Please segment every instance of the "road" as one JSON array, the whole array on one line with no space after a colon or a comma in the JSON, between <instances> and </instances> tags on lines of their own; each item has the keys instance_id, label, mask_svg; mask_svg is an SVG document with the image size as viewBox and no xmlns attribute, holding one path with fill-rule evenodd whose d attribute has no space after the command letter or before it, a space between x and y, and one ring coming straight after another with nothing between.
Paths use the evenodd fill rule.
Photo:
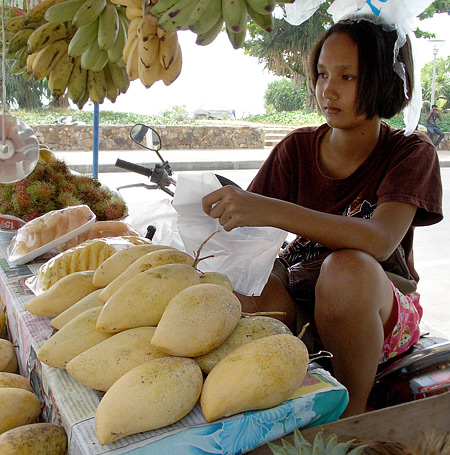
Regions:
<instances>
[{"instance_id":1,"label":"road","mask_svg":"<svg viewBox=\"0 0 450 455\"><path fill-rule=\"evenodd\" d=\"M424 309L424 314L422 327L424 331L428 331L434 335L450 339L450 306L449 302L450 286L450 219L445 218L442 222L433 226L417 228L415 232L415 246L414 250L416 267L421 278L419 284L418 290L421 295L421 302ZM166 200L170 201L170 197L160 190L147 190L140 187L120 190L129 207L129 222L134 223L145 224L147 212L149 217L159 201ZM128 172L100 174L99 179L105 184L111 187L116 187L127 184L140 182L147 183L147 178ZM256 173L256 170L240 170L236 171L216 171L245 188ZM450 213L450 168L441 168L444 193L444 215Z\"/></svg>"}]
</instances>

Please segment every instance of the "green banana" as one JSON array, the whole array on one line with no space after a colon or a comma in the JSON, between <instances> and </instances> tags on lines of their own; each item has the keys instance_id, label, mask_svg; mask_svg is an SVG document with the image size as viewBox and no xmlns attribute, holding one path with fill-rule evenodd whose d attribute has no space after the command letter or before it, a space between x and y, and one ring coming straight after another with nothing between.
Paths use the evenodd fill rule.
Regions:
<instances>
[{"instance_id":1,"label":"green banana","mask_svg":"<svg viewBox=\"0 0 450 455\"><path fill-rule=\"evenodd\" d=\"M37 4L29 10L23 23L23 25L32 24L36 24L40 23L44 21L45 14L48 9L55 4L59 3L64 0L44 0Z\"/></svg>"},{"instance_id":2,"label":"green banana","mask_svg":"<svg viewBox=\"0 0 450 455\"><path fill-rule=\"evenodd\" d=\"M81 56L81 64L82 68L88 70L93 68L101 58L104 51L99 50L98 41L95 39L85 52Z\"/></svg>"},{"instance_id":3,"label":"green banana","mask_svg":"<svg viewBox=\"0 0 450 455\"><path fill-rule=\"evenodd\" d=\"M130 81L126 72L125 67L118 67L117 65L109 63L108 67L111 74L111 77L115 85L119 90L120 93L125 93L128 89L130 85Z\"/></svg>"},{"instance_id":4,"label":"green banana","mask_svg":"<svg viewBox=\"0 0 450 455\"><path fill-rule=\"evenodd\" d=\"M86 0L76 12L73 18L72 23L79 28L85 26L98 19L98 18L106 6L106 0Z\"/></svg>"},{"instance_id":5,"label":"green banana","mask_svg":"<svg viewBox=\"0 0 450 455\"><path fill-rule=\"evenodd\" d=\"M255 11L261 14L265 14L270 13L274 10L275 6L275 0L245 0L247 4L248 5Z\"/></svg>"},{"instance_id":6,"label":"green banana","mask_svg":"<svg viewBox=\"0 0 450 455\"><path fill-rule=\"evenodd\" d=\"M151 14L156 17L159 18L166 12L175 5L181 1L182 0L158 0L158 1L150 10L150 14Z\"/></svg>"},{"instance_id":7,"label":"green banana","mask_svg":"<svg viewBox=\"0 0 450 455\"><path fill-rule=\"evenodd\" d=\"M105 75L106 87L106 98L113 103L116 101L117 97L120 93L118 88L115 84L110 71L109 65L105 65L103 69L104 75Z\"/></svg>"},{"instance_id":8,"label":"green banana","mask_svg":"<svg viewBox=\"0 0 450 455\"><path fill-rule=\"evenodd\" d=\"M253 21L263 30L269 33L273 31L274 27L274 18L272 13L261 14L256 11L247 3L247 10L248 14Z\"/></svg>"},{"instance_id":9,"label":"green banana","mask_svg":"<svg viewBox=\"0 0 450 455\"><path fill-rule=\"evenodd\" d=\"M38 53L36 57L33 62L32 68L32 72L35 79L38 80L49 76L52 70L56 65L62 57L63 55L67 53L68 45L65 40L60 40L49 44L40 51Z\"/></svg>"},{"instance_id":10,"label":"green banana","mask_svg":"<svg viewBox=\"0 0 450 455\"><path fill-rule=\"evenodd\" d=\"M188 24L189 18L192 12L196 6L199 0L181 0L173 6L168 10L159 18L158 25L161 28L169 32L175 32L181 30L189 30Z\"/></svg>"},{"instance_id":11,"label":"green banana","mask_svg":"<svg viewBox=\"0 0 450 455\"><path fill-rule=\"evenodd\" d=\"M87 70L82 69L81 64L81 56L75 58L74 66L67 85L68 87L68 95L71 100L76 104L82 97L86 89L87 75Z\"/></svg>"},{"instance_id":12,"label":"green banana","mask_svg":"<svg viewBox=\"0 0 450 455\"><path fill-rule=\"evenodd\" d=\"M96 71L102 71L108 62L108 55L106 51L101 51L101 56L97 62L92 66L91 70L95 72Z\"/></svg>"},{"instance_id":13,"label":"green banana","mask_svg":"<svg viewBox=\"0 0 450 455\"><path fill-rule=\"evenodd\" d=\"M188 26L190 30L197 34L203 33L211 29L218 20L222 13L222 2L219 0L200 0L189 17Z\"/></svg>"},{"instance_id":14,"label":"green banana","mask_svg":"<svg viewBox=\"0 0 450 455\"><path fill-rule=\"evenodd\" d=\"M115 41L111 47L107 49L108 56L110 63L117 63L122 57L123 49L126 41L127 35L127 26L125 22L122 17L119 17L118 31L117 36Z\"/></svg>"},{"instance_id":15,"label":"green banana","mask_svg":"<svg viewBox=\"0 0 450 455\"><path fill-rule=\"evenodd\" d=\"M243 29L238 32L233 31L228 28L226 28L227 34L232 45L234 49L238 49L242 47L244 43L246 34L246 28Z\"/></svg>"},{"instance_id":16,"label":"green banana","mask_svg":"<svg viewBox=\"0 0 450 455\"><path fill-rule=\"evenodd\" d=\"M50 7L46 12L44 16L45 20L49 22L67 22L72 21L75 14L81 6L86 0L66 0L61 3L58 3Z\"/></svg>"},{"instance_id":17,"label":"green banana","mask_svg":"<svg viewBox=\"0 0 450 455\"><path fill-rule=\"evenodd\" d=\"M27 68L26 64L28 53L27 55L26 47L25 47L20 51L18 52L17 57L14 62L10 69L10 72L15 75L22 74L26 69Z\"/></svg>"},{"instance_id":18,"label":"green banana","mask_svg":"<svg viewBox=\"0 0 450 455\"><path fill-rule=\"evenodd\" d=\"M80 111L82 109L85 104L89 99L89 91L87 85L86 85L85 89L82 95L76 104Z\"/></svg>"},{"instance_id":19,"label":"green banana","mask_svg":"<svg viewBox=\"0 0 450 455\"><path fill-rule=\"evenodd\" d=\"M103 70L95 72L88 69L87 82L87 88L89 92L89 97L94 103L99 104L103 103L106 96L107 87L106 86L106 81L105 76Z\"/></svg>"},{"instance_id":20,"label":"green banana","mask_svg":"<svg viewBox=\"0 0 450 455\"><path fill-rule=\"evenodd\" d=\"M76 58L74 57L70 57L66 52L61 58L56 66L52 70L49 75L48 82L48 87L52 95L57 98L61 96L65 93L74 65Z\"/></svg>"},{"instance_id":21,"label":"green banana","mask_svg":"<svg viewBox=\"0 0 450 455\"><path fill-rule=\"evenodd\" d=\"M99 18L98 43L101 50L106 50L112 47L117 38L118 34L119 24L119 18L118 14L117 9L114 5L110 3L105 8L100 15Z\"/></svg>"},{"instance_id":22,"label":"green banana","mask_svg":"<svg viewBox=\"0 0 450 455\"><path fill-rule=\"evenodd\" d=\"M28 53L33 53L41 49L48 44L52 42L56 41L65 37L67 33L67 29L63 23L47 22L35 29L29 37L27 41L27 47Z\"/></svg>"},{"instance_id":23,"label":"green banana","mask_svg":"<svg viewBox=\"0 0 450 455\"><path fill-rule=\"evenodd\" d=\"M228 29L233 32L236 33L240 32L244 29L246 29L247 19L247 8L245 0L222 0L222 12L225 24Z\"/></svg>"},{"instance_id":24,"label":"green banana","mask_svg":"<svg viewBox=\"0 0 450 455\"><path fill-rule=\"evenodd\" d=\"M97 19L84 27L80 27L72 38L69 44L68 52L70 56L76 57L82 55L90 46L94 41L97 41L98 31L98 27L99 23Z\"/></svg>"},{"instance_id":25,"label":"green banana","mask_svg":"<svg viewBox=\"0 0 450 455\"><path fill-rule=\"evenodd\" d=\"M222 30L224 21L223 22L223 17L221 14L219 18L217 21L210 30L207 31L203 33L197 35L196 44L199 45L203 46L208 45L213 42Z\"/></svg>"},{"instance_id":26,"label":"green banana","mask_svg":"<svg viewBox=\"0 0 450 455\"><path fill-rule=\"evenodd\" d=\"M14 35L10 41L8 47L8 52L10 53L14 53L20 50L25 47L26 48L27 43L28 39L33 32L35 30L26 28L20 30L14 34Z\"/></svg>"}]
</instances>

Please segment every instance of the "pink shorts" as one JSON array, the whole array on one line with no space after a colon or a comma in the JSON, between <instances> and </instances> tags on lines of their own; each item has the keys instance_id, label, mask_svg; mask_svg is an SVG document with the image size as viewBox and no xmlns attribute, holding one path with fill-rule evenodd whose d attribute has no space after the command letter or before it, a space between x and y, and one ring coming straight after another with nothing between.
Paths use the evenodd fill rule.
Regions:
<instances>
[{"instance_id":1,"label":"pink shorts","mask_svg":"<svg viewBox=\"0 0 450 455\"><path fill-rule=\"evenodd\" d=\"M420 321L422 317L423 310L419 303L420 295L416 292L408 295L404 295L392 284L395 299L397 304L398 314L397 322L392 332L384 341L382 353L380 359L380 363L398 355L406 351L417 342L420 336Z\"/></svg>"}]
</instances>

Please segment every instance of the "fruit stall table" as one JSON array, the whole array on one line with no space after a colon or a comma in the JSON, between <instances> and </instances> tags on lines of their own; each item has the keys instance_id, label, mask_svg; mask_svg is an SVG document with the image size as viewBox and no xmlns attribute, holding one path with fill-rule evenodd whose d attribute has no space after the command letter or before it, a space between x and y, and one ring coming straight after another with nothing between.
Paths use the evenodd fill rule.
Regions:
<instances>
[{"instance_id":1,"label":"fruit stall table","mask_svg":"<svg viewBox=\"0 0 450 455\"><path fill-rule=\"evenodd\" d=\"M29 378L32 387L43 403L42 420L63 426L67 432L69 443L69 454L84 454L88 455L112 453L157 454L198 454L202 453L217 454L238 454L247 452L292 432L295 427L304 428L323 424L337 420L345 408L348 400L347 390L327 372L319 368L310 368L302 386L293 398L275 407L266 410L247 412L210 423L206 422L198 404L190 413L179 422L161 429L129 436L109 445L101 446L97 440L94 425L95 412L103 393L83 386L70 376L66 371L48 366L37 360L37 352L53 331L48 318L38 317L26 311L23 306L34 296L26 284L26 280L35 274L42 263L49 259L51 255L43 256L28 264L14 267L7 262L9 238L0 236L0 295L6 307L8 322L9 336L15 347L21 374Z\"/></svg>"}]
</instances>

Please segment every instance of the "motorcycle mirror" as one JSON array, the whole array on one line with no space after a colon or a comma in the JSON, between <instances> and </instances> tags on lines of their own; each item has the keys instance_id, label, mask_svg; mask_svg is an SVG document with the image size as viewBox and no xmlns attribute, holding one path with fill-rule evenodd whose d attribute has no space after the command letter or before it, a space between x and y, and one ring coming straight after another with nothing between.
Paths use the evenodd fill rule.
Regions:
<instances>
[{"instance_id":1,"label":"motorcycle mirror","mask_svg":"<svg viewBox=\"0 0 450 455\"><path fill-rule=\"evenodd\" d=\"M133 141L138 144L148 149L156 152L161 150L161 138L159 134L152 128L146 125L142 124L136 124L131 128L130 132L130 136Z\"/></svg>"}]
</instances>

